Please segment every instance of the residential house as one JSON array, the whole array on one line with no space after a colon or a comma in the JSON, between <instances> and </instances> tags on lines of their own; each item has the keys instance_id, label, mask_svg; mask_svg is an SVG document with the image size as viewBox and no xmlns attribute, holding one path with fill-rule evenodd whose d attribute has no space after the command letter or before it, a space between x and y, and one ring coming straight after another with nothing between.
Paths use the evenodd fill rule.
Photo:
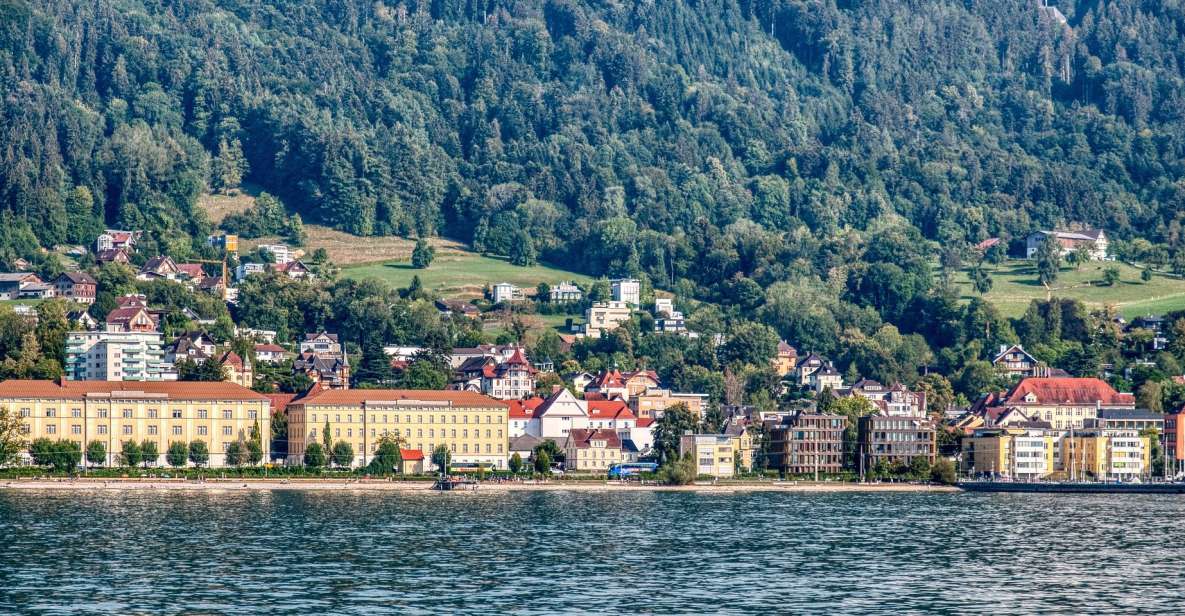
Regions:
<instances>
[{"instance_id":1,"label":"residential house","mask_svg":"<svg viewBox=\"0 0 1185 616\"><path fill-rule=\"evenodd\" d=\"M603 400L601 401L585 401L588 413L588 426L592 429L611 429L628 434L636 424L637 418L624 402L619 400Z\"/></svg>"},{"instance_id":2,"label":"residential house","mask_svg":"<svg viewBox=\"0 0 1185 616\"><path fill-rule=\"evenodd\" d=\"M1175 477L1185 472L1185 406L1165 414L1163 418L1164 424L1163 443L1171 476Z\"/></svg>"},{"instance_id":3,"label":"residential house","mask_svg":"<svg viewBox=\"0 0 1185 616\"><path fill-rule=\"evenodd\" d=\"M21 290L25 286L31 284L38 284L42 282L36 274L28 272L17 272L13 273L0 273L0 300L14 300L19 299Z\"/></svg>"},{"instance_id":4,"label":"residential house","mask_svg":"<svg viewBox=\"0 0 1185 616\"><path fill-rule=\"evenodd\" d=\"M1141 436L1136 430L1093 428L1063 434L1059 448L1060 454L1059 471L1071 480L1095 479L1128 481L1147 476L1151 468L1151 451L1150 438Z\"/></svg>"},{"instance_id":5,"label":"residential house","mask_svg":"<svg viewBox=\"0 0 1185 616\"><path fill-rule=\"evenodd\" d=\"M610 467L623 461L622 443L616 430L604 429L597 430L580 428L571 430L565 444L565 470L579 472L606 472Z\"/></svg>"},{"instance_id":6,"label":"residential house","mask_svg":"<svg viewBox=\"0 0 1185 616\"><path fill-rule=\"evenodd\" d=\"M565 303L578 302L583 299L583 294L580 288L571 281L562 281L550 287L549 296L550 303ZM541 297L536 299L542 300Z\"/></svg>"},{"instance_id":7,"label":"residential house","mask_svg":"<svg viewBox=\"0 0 1185 616\"><path fill-rule=\"evenodd\" d=\"M76 271L69 271L61 274L53 281L57 296L78 303L90 305L94 303L97 292L97 281L90 275L84 272Z\"/></svg>"},{"instance_id":8,"label":"residential house","mask_svg":"<svg viewBox=\"0 0 1185 616\"><path fill-rule=\"evenodd\" d=\"M99 321L92 316L85 310L70 311L67 315L67 321L74 329L90 331L99 329Z\"/></svg>"},{"instance_id":9,"label":"residential house","mask_svg":"<svg viewBox=\"0 0 1185 616\"><path fill-rule=\"evenodd\" d=\"M844 397L853 395L862 397L872 402L880 414L893 417L924 417L926 413L926 397L924 392L913 392L900 383L887 387L872 379L862 379L854 384L850 388L836 391L837 396Z\"/></svg>"},{"instance_id":10,"label":"residential house","mask_svg":"<svg viewBox=\"0 0 1185 616\"><path fill-rule=\"evenodd\" d=\"M284 263L271 264L270 270L283 274L292 279L302 280L303 279L310 279L314 277L311 270L302 262L298 260L295 260Z\"/></svg>"},{"instance_id":11,"label":"residential house","mask_svg":"<svg viewBox=\"0 0 1185 616\"><path fill-rule=\"evenodd\" d=\"M992 363L999 371L1007 374L1012 378L1017 379L1026 377L1039 376L1038 372L1040 363L1036 358L1029 353L1018 343L1010 346L1002 345L998 354L993 358Z\"/></svg>"},{"instance_id":12,"label":"residential house","mask_svg":"<svg viewBox=\"0 0 1185 616\"><path fill-rule=\"evenodd\" d=\"M819 369L814 371L809 377L809 384L812 390L817 393L821 393L825 390L829 389L835 391L843 388L843 377L834 367L829 361L828 363Z\"/></svg>"},{"instance_id":13,"label":"residential house","mask_svg":"<svg viewBox=\"0 0 1185 616\"><path fill-rule=\"evenodd\" d=\"M161 334L153 330L132 329L130 330L82 331L68 332L66 343L66 353L65 378L73 381L156 381L177 380L172 364L164 359Z\"/></svg>"},{"instance_id":14,"label":"residential house","mask_svg":"<svg viewBox=\"0 0 1185 616\"><path fill-rule=\"evenodd\" d=\"M536 396L528 399L507 401L508 407L508 433L511 439L523 436L530 436L539 437L541 433L540 417L538 411L539 407L546 401L542 398ZM510 453L514 453L513 446Z\"/></svg>"},{"instance_id":15,"label":"residential house","mask_svg":"<svg viewBox=\"0 0 1185 616\"><path fill-rule=\"evenodd\" d=\"M690 454L695 462L697 476L710 476L716 478L730 478L735 475L736 465L734 454L734 437L726 434L685 434L680 437L680 456Z\"/></svg>"},{"instance_id":16,"label":"residential house","mask_svg":"<svg viewBox=\"0 0 1185 616\"><path fill-rule=\"evenodd\" d=\"M777 346L777 352L773 362L774 368L779 377L784 377L794 371L797 365L797 352L795 348L787 343L782 339Z\"/></svg>"},{"instance_id":17,"label":"residential house","mask_svg":"<svg viewBox=\"0 0 1185 616\"><path fill-rule=\"evenodd\" d=\"M587 402L576 398L565 388L560 388L552 394L536 408L535 415L538 419L539 432L537 436L544 438L566 438L573 429L589 429L589 415Z\"/></svg>"},{"instance_id":18,"label":"residential house","mask_svg":"<svg viewBox=\"0 0 1185 616\"><path fill-rule=\"evenodd\" d=\"M439 299L434 302L438 310L445 315L457 315L475 319L480 318L481 314L480 310L470 302L461 300L451 299Z\"/></svg>"},{"instance_id":19,"label":"residential house","mask_svg":"<svg viewBox=\"0 0 1185 616\"><path fill-rule=\"evenodd\" d=\"M644 369L622 372L615 368L604 372L584 387L586 397L590 394L599 394L602 399L610 399L617 397L627 401L661 385L657 373L652 370Z\"/></svg>"},{"instance_id":20,"label":"residential house","mask_svg":"<svg viewBox=\"0 0 1185 616\"><path fill-rule=\"evenodd\" d=\"M264 363L279 363L286 359L290 354L282 347L276 344L270 344L263 343L259 344L255 344L253 348L256 359L256 361Z\"/></svg>"},{"instance_id":21,"label":"residential house","mask_svg":"<svg viewBox=\"0 0 1185 616\"><path fill-rule=\"evenodd\" d=\"M641 303L641 287L640 282L636 279L628 278L626 279L615 279L610 282L612 301L626 304L632 308L640 307Z\"/></svg>"},{"instance_id":22,"label":"residential house","mask_svg":"<svg viewBox=\"0 0 1185 616\"><path fill-rule=\"evenodd\" d=\"M734 448L734 457L740 470L747 472L752 470L756 449L753 436L748 429L749 422L741 417L733 417L726 425L723 433L731 437Z\"/></svg>"},{"instance_id":23,"label":"residential house","mask_svg":"<svg viewBox=\"0 0 1185 616\"><path fill-rule=\"evenodd\" d=\"M295 260L293 252L287 245L281 244L263 244L258 246L258 251L269 254L272 258L273 264L281 265L289 263Z\"/></svg>"},{"instance_id":24,"label":"residential house","mask_svg":"<svg viewBox=\"0 0 1185 616\"><path fill-rule=\"evenodd\" d=\"M111 229L107 229L105 232L97 236L95 243L96 253L100 253L110 250L122 250L127 254L135 252L135 245L141 235L141 231L130 231Z\"/></svg>"},{"instance_id":25,"label":"residential house","mask_svg":"<svg viewBox=\"0 0 1185 616\"><path fill-rule=\"evenodd\" d=\"M140 269L136 277L139 280L153 280L158 279L177 280L180 276L180 271L174 260L168 256L156 256L148 260Z\"/></svg>"},{"instance_id":26,"label":"residential house","mask_svg":"<svg viewBox=\"0 0 1185 616\"><path fill-rule=\"evenodd\" d=\"M203 269L202 264L198 263L176 263L177 273L178 280L201 281L207 277Z\"/></svg>"},{"instance_id":27,"label":"residential house","mask_svg":"<svg viewBox=\"0 0 1185 616\"><path fill-rule=\"evenodd\" d=\"M122 264L130 264L130 258L127 250L119 248L111 249L96 251L96 261L101 264L113 263Z\"/></svg>"},{"instance_id":28,"label":"residential house","mask_svg":"<svg viewBox=\"0 0 1185 616\"><path fill-rule=\"evenodd\" d=\"M481 382L482 393L498 399L522 399L530 397L534 394L536 383L535 375L537 371L527 360L521 349L516 349L515 353L509 358L492 366L488 364L484 366Z\"/></svg>"},{"instance_id":29,"label":"residential house","mask_svg":"<svg viewBox=\"0 0 1185 616\"><path fill-rule=\"evenodd\" d=\"M504 282L493 285L491 299L494 304L507 303L518 301L522 301L524 298L523 291L515 285Z\"/></svg>"},{"instance_id":30,"label":"residential house","mask_svg":"<svg viewBox=\"0 0 1185 616\"><path fill-rule=\"evenodd\" d=\"M188 360L199 364L214 356L216 350L216 346L212 339L204 332L187 332L176 339L166 348L164 357L166 362L173 364L183 360Z\"/></svg>"},{"instance_id":31,"label":"residential house","mask_svg":"<svg viewBox=\"0 0 1185 616\"><path fill-rule=\"evenodd\" d=\"M496 469L506 469L508 459L507 404L477 393L458 391L373 389L351 390L327 389L313 391L288 405L289 464L301 464L308 443L323 441L323 431L328 424L331 442L343 441L349 443L357 454L351 466L365 467L372 459L382 437L401 436L409 449L419 451L429 459L433 450L442 444L450 450L452 463L484 465Z\"/></svg>"},{"instance_id":32,"label":"residential house","mask_svg":"<svg viewBox=\"0 0 1185 616\"><path fill-rule=\"evenodd\" d=\"M816 353L812 352L797 362L795 368L796 381L800 387L806 387L811 385L811 376L816 372L830 363L826 358Z\"/></svg>"},{"instance_id":33,"label":"residential house","mask_svg":"<svg viewBox=\"0 0 1185 616\"><path fill-rule=\"evenodd\" d=\"M246 387L253 385L253 370L251 364L233 351L227 350L220 355L217 360L223 368L225 376L224 380Z\"/></svg>"},{"instance_id":34,"label":"residential house","mask_svg":"<svg viewBox=\"0 0 1185 616\"><path fill-rule=\"evenodd\" d=\"M545 439L537 436L527 435L510 436L509 442L508 453L510 459L517 453L524 464L524 467L529 468L530 461L536 447L543 443ZM566 437L562 442L566 444Z\"/></svg>"},{"instance_id":35,"label":"residential house","mask_svg":"<svg viewBox=\"0 0 1185 616\"><path fill-rule=\"evenodd\" d=\"M1049 236L1054 237L1060 247L1060 255L1065 256L1080 249L1085 248L1091 261L1102 261L1107 259L1109 243L1104 231L1100 229L1087 229L1079 231L1059 230L1040 230L1032 233L1026 237L1026 258L1034 259L1041 246Z\"/></svg>"},{"instance_id":36,"label":"residential house","mask_svg":"<svg viewBox=\"0 0 1185 616\"><path fill-rule=\"evenodd\" d=\"M589 337L597 338L607 331L612 331L631 318L632 310L628 304L617 301L593 303L585 312L585 318L586 322L583 326L583 333Z\"/></svg>"},{"instance_id":37,"label":"residential house","mask_svg":"<svg viewBox=\"0 0 1185 616\"><path fill-rule=\"evenodd\" d=\"M235 276L236 280L241 281L251 275L258 274L264 274L267 270L267 265L262 263L241 263L235 270Z\"/></svg>"},{"instance_id":38,"label":"residential house","mask_svg":"<svg viewBox=\"0 0 1185 616\"><path fill-rule=\"evenodd\" d=\"M1145 348L1141 349L1147 351L1160 351L1166 348L1169 340L1165 331L1166 321L1162 316L1144 315L1133 319L1129 326L1123 330L1128 334L1137 334L1136 339L1141 341L1146 339Z\"/></svg>"},{"instance_id":39,"label":"residential house","mask_svg":"<svg viewBox=\"0 0 1185 616\"><path fill-rule=\"evenodd\" d=\"M271 415L268 397L231 383L219 382L144 382L131 385L119 382L87 381L7 380L0 383L0 406L19 411L25 436L30 441L40 438L71 440L84 450L91 441L104 442L106 453L105 466L116 466L124 443L149 441L156 444L157 456L146 463L163 467L169 443L201 440L207 444L210 454L206 466L219 467L226 465L225 453L228 445L245 438L258 426L266 460L271 442Z\"/></svg>"},{"instance_id":40,"label":"residential house","mask_svg":"<svg viewBox=\"0 0 1185 616\"><path fill-rule=\"evenodd\" d=\"M127 295L117 299L117 308L108 313L105 320L107 330L117 332L154 332L158 330L159 316L157 312L148 309L143 295Z\"/></svg>"},{"instance_id":41,"label":"residential house","mask_svg":"<svg viewBox=\"0 0 1185 616\"><path fill-rule=\"evenodd\" d=\"M989 417L1000 409L1014 408L1022 412L1031 420L1048 422L1054 429L1083 428L1087 420L1096 418L1100 409L1135 409L1135 397L1130 393L1118 393L1106 382L1096 378L1054 377L1031 377L1023 379L1009 391L989 394L977 401L970 410L972 414Z\"/></svg>"},{"instance_id":42,"label":"residential house","mask_svg":"<svg viewBox=\"0 0 1185 616\"><path fill-rule=\"evenodd\" d=\"M26 283L21 285L18 296L21 299L46 299L55 297L56 291L55 286L51 283L39 282Z\"/></svg>"},{"instance_id":43,"label":"residential house","mask_svg":"<svg viewBox=\"0 0 1185 616\"><path fill-rule=\"evenodd\" d=\"M343 350L337 334L325 332L310 334L305 334L304 338L299 344L299 350L301 354L308 353L313 353L321 357L336 358L343 357Z\"/></svg>"},{"instance_id":44,"label":"residential house","mask_svg":"<svg viewBox=\"0 0 1185 616\"><path fill-rule=\"evenodd\" d=\"M629 399L629 404L635 415L640 419L660 419L665 410L677 404L684 404L697 420L702 417L707 405L708 394L674 392L670 389L652 388L643 393L636 395Z\"/></svg>"},{"instance_id":45,"label":"residential house","mask_svg":"<svg viewBox=\"0 0 1185 616\"><path fill-rule=\"evenodd\" d=\"M1154 430L1159 434L1164 434L1166 415L1146 409L1119 409L1105 408L1098 410L1095 418L1089 419L1084 422L1084 429L1099 428L1117 430L1133 430L1139 432Z\"/></svg>"},{"instance_id":46,"label":"residential house","mask_svg":"<svg viewBox=\"0 0 1185 616\"><path fill-rule=\"evenodd\" d=\"M565 381L571 383L574 390L582 392L586 390L587 386L591 384L597 377L591 373L586 371L582 371L564 375L563 377Z\"/></svg>"},{"instance_id":47,"label":"residential house","mask_svg":"<svg viewBox=\"0 0 1185 616\"><path fill-rule=\"evenodd\" d=\"M309 352L299 354L293 361L293 374L304 374L310 378L314 384L322 388L337 389L349 389L350 365L346 357L325 357Z\"/></svg>"},{"instance_id":48,"label":"residential house","mask_svg":"<svg viewBox=\"0 0 1185 616\"><path fill-rule=\"evenodd\" d=\"M843 436L848 419L840 415L823 414L811 411L801 411L771 424L769 430L769 465L790 476L836 474L842 472L844 456Z\"/></svg>"}]
</instances>

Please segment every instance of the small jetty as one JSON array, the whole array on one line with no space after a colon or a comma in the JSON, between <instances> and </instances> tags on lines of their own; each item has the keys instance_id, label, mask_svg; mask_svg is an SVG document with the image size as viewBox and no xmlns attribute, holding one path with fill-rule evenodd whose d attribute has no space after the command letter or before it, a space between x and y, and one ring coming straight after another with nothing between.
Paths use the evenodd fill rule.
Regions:
<instances>
[{"instance_id":1,"label":"small jetty","mask_svg":"<svg viewBox=\"0 0 1185 616\"><path fill-rule=\"evenodd\" d=\"M997 481L967 481L956 484L960 489L970 492L1025 493L1065 493L1088 494L1185 494L1185 482L1129 483L1103 482L1019 482Z\"/></svg>"}]
</instances>

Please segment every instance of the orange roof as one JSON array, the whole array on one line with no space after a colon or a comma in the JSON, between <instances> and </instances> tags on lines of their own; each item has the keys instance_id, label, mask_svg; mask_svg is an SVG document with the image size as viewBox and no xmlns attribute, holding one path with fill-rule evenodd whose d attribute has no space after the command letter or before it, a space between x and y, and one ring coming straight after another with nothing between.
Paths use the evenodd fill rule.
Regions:
<instances>
[{"instance_id":1,"label":"orange roof","mask_svg":"<svg viewBox=\"0 0 1185 616\"><path fill-rule=\"evenodd\" d=\"M285 393L278 393L274 394L264 394L271 402L271 409L276 410L285 411L287 407L297 396L297 394Z\"/></svg>"},{"instance_id":2,"label":"orange roof","mask_svg":"<svg viewBox=\"0 0 1185 616\"><path fill-rule=\"evenodd\" d=\"M604 401L604 400L587 401L590 419L616 419L621 420L636 419L636 417L624 402L617 400Z\"/></svg>"},{"instance_id":3,"label":"orange roof","mask_svg":"<svg viewBox=\"0 0 1185 616\"><path fill-rule=\"evenodd\" d=\"M227 382L170 381L152 382L90 381L68 381L58 382L46 380L7 380L0 383L0 398L82 399L89 394L107 394L117 398L121 395L136 396L143 394L164 395L169 399L240 400L269 400L266 396L236 384Z\"/></svg>"},{"instance_id":4,"label":"orange roof","mask_svg":"<svg viewBox=\"0 0 1185 616\"><path fill-rule=\"evenodd\" d=\"M652 418L639 418L636 423L636 426L642 428L648 428L656 421Z\"/></svg>"},{"instance_id":5,"label":"orange roof","mask_svg":"<svg viewBox=\"0 0 1185 616\"><path fill-rule=\"evenodd\" d=\"M509 419L530 419L534 417L537 410L544 402L544 398L534 397L521 401L507 401L509 408Z\"/></svg>"},{"instance_id":6,"label":"orange roof","mask_svg":"<svg viewBox=\"0 0 1185 616\"><path fill-rule=\"evenodd\" d=\"M448 390L405 390L383 389L327 389L310 395L295 404L335 405L360 405L366 401L418 401L447 402L461 406L507 406L507 403L475 392Z\"/></svg>"},{"instance_id":7,"label":"orange roof","mask_svg":"<svg viewBox=\"0 0 1185 616\"><path fill-rule=\"evenodd\" d=\"M1003 404L1025 404L1024 398L1030 393L1035 394L1038 402L1046 404L1067 403L1074 404L1131 405L1135 403L1133 394L1116 392L1110 385L1097 378L1052 377L1032 377L1021 380L1008 394Z\"/></svg>"},{"instance_id":8,"label":"orange roof","mask_svg":"<svg viewBox=\"0 0 1185 616\"><path fill-rule=\"evenodd\" d=\"M401 449L400 450L402 461L417 461L425 459L422 450L412 449Z\"/></svg>"}]
</instances>

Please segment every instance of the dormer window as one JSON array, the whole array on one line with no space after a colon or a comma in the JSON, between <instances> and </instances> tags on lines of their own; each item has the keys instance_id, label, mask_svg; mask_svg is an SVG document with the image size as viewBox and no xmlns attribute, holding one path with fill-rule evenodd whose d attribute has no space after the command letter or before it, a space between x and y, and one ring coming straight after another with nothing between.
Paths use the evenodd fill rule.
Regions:
<instances>
[{"instance_id":1,"label":"dormer window","mask_svg":"<svg viewBox=\"0 0 1185 616\"><path fill-rule=\"evenodd\" d=\"M1024 396L1024 401L1032 403L1033 402L1037 402L1037 396L1032 392L1029 393Z\"/></svg>"}]
</instances>

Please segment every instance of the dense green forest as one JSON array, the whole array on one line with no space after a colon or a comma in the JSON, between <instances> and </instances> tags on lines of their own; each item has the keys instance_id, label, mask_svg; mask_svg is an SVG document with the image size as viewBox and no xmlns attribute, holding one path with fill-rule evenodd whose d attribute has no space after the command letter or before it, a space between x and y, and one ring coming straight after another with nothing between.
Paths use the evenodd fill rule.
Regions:
<instances>
[{"instance_id":1,"label":"dense green forest","mask_svg":"<svg viewBox=\"0 0 1185 616\"><path fill-rule=\"evenodd\" d=\"M449 235L499 255L526 244L541 258L598 275L636 274L683 297L719 301L731 317L761 322L802 348L830 353L852 348L852 337L900 347L896 331L951 354L992 315L990 306L958 307L948 285L966 245L999 234L1014 242L1035 227L1074 223L1102 226L1142 260L1172 262L1185 248L1185 121L1185 3L1176 0L1057 2L1057 10L1032 1L830 0L446 0L398 2L333 0L0 0L0 263L31 256L38 246L88 242L104 224L149 231L141 251L182 257L199 250L212 226L194 202L199 194L250 180L303 218L363 235ZM1005 324L992 337L1011 338Z\"/></svg>"}]
</instances>

